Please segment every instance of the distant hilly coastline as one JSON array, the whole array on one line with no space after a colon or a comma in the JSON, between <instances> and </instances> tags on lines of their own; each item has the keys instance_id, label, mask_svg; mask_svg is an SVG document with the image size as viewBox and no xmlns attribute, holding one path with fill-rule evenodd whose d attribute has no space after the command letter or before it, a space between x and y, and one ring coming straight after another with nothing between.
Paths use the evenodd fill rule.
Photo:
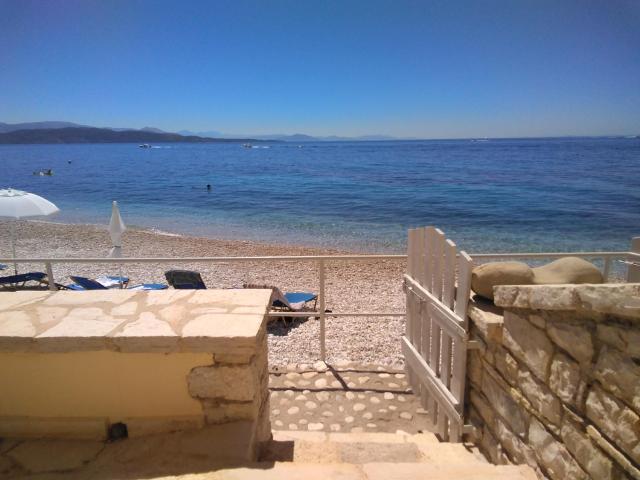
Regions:
<instances>
[{"instance_id":1,"label":"distant hilly coastline","mask_svg":"<svg viewBox=\"0 0 640 480\"><path fill-rule=\"evenodd\" d=\"M262 135L240 134L227 134L217 131L199 131L181 130L177 132L167 132L157 128L149 126L140 129L116 127L96 127L62 121L42 121L11 124L0 122L0 143L97 143L140 142L144 143L155 142L209 142L213 141L228 142L293 142L297 143L329 141L346 141L399 140L399 138L385 135L366 135L354 137L330 136L313 136L299 133L293 134L278 134ZM163 139L159 137L154 138L143 135L148 133L166 135ZM120 136L114 136L113 132L126 132ZM53 130L65 130L60 132L53 132ZM24 131L33 131L28 133Z\"/></svg>"},{"instance_id":2,"label":"distant hilly coastline","mask_svg":"<svg viewBox=\"0 0 640 480\"><path fill-rule=\"evenodd\" d=\"M192 143L217 143L262 142L266 140L244 138L215 138L195 136L191 135L187 136L174 133L169 133L158 131L154 131L150 128L139 130L127 130L89 127L81 126L56 126L49 128L27 128L0 133L0 144L63 144L86 143L175 143L179 142ZM57 123L55 122L42 122L46 123Z\"/></svg>"}]
</instances>

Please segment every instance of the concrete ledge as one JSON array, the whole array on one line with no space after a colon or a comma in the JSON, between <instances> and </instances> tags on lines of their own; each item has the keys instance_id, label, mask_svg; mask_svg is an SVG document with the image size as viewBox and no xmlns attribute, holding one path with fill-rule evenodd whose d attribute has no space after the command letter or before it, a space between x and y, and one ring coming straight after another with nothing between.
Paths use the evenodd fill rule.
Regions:
<instances>
[{"instance_id":1,"label":"concrete ledge","mask_svg":"<svg viewBox=\"0 0 640 480\"><path fill-rule=\"evenodd\" d=\"M596 313L619 315L631 319L640 319L640 284L605 284L593 285L589 284L575 285L537 285L515 286L499 286L494 289L495 295L494 302L498 307L538 310L571 311L588 311Z\"/></svg>"},{"instance_id":2,"label":"concrete ledge","mask_svg":"<svg viewBox=\"0 0 640 480\"><path fill-rule=\"evenodd\" d=\"M0 293L0 385L4 387L0 396L0 436L19 438L105 439L112 424L124 423L131 438L168 432L199 431L212 425L243 421L251 426L250 446L270 438L266 325L271 290L241 289L237 290L202 290L51 292L29 291Z\"/></svg>"},{"instance_id":3,"label":"concrete ledge","mask_svg":"<svg viewBox=\"0 0 640 480\"><path fill-rule=\"evenodd\" d=\"M51 292L27 291L0 293L0 352L22 352L55 353L106 350L135 353L215 352L219 354L252 355L257 349L256 337L263 325L271 294L271 290L247 289L231 290L199 290L129 291L121 290L72 292L68 291Z\"/></svg>"}]
</instances>

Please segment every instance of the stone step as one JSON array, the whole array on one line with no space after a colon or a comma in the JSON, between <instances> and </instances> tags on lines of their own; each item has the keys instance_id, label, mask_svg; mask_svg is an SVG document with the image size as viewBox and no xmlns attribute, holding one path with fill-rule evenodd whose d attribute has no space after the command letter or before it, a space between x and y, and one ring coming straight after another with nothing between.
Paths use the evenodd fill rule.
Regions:
<instances>
[{"instance_id":1,"label":"stone step","mask_svg":"<svg viewBox=\"0 0 640 480\"><path fill-rule=\"evenodd\" d=\"M330 479L343 480L416 480L420 479L429 480L536 480L535 474L527 467L516 466L472 465L459 464L449 465L438 465L414 463L370 463L359 465L340 463L325 464L305 463L264 463L242 468L225 469L214 472L192 475L188 476L189 480L322 480Z\"/></svg>"},{"instance_id":2,"label":"stone step","mask_svg":"<svg viewBox=\"0 0 640 480\"><path fill-rule=\"evenodd\" d=\"M464 444L442 443L432 434L420 434L362 433L350 434L339 433L275 431L273 435L273 440L263 447L260 457L261 461L308 463L337 463L362 464L375 462L406 463L430 463L436 465L443 465L462 462L466 464L488 465L488 461Z\"/></svg>"}]
</instances>

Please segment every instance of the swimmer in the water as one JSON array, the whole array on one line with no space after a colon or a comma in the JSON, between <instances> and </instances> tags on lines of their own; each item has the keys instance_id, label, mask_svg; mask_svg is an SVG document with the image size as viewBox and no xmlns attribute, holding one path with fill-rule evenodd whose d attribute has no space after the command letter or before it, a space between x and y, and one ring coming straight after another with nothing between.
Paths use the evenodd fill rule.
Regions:
<instances>
[{"instance_id":1,"label":"swimmer in the water","mask_svg":"<svg viewBox=\"0 0 640 480\"><path fill-rule=\"evenodd\" d=\"M209 185L208 183L206 187L208 191L211 191L212 188L210 184Z\"/></svg>"}]
</instances>

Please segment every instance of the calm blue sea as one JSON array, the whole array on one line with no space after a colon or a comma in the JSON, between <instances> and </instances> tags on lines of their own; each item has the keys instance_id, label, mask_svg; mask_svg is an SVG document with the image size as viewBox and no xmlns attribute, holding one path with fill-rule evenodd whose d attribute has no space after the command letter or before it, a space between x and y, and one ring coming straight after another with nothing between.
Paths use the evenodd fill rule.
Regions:
<instances>
[{"instance_id":1,"label":"calm blue sea","mask_svg":"<svg viewBox=\"0 0 640 480\"><path fill-rule=\"evenodd\" d=\"M283 143L248 149L238 144L164 144L148 150L130 144L50 145L0 145L0 187L12 187L38 193L62 208L53 221L107 224L112 200L118 200L126 223L171 232L214 237L337 247L361 251L404 251L407 227L436 224L467 251L520 251L626 249L632 235L640 235L640 139L542 139L471 141L343 142L302 144ZM33 170L53 168L53 177L33 176Z\"/></svg>"}]
</instances>

